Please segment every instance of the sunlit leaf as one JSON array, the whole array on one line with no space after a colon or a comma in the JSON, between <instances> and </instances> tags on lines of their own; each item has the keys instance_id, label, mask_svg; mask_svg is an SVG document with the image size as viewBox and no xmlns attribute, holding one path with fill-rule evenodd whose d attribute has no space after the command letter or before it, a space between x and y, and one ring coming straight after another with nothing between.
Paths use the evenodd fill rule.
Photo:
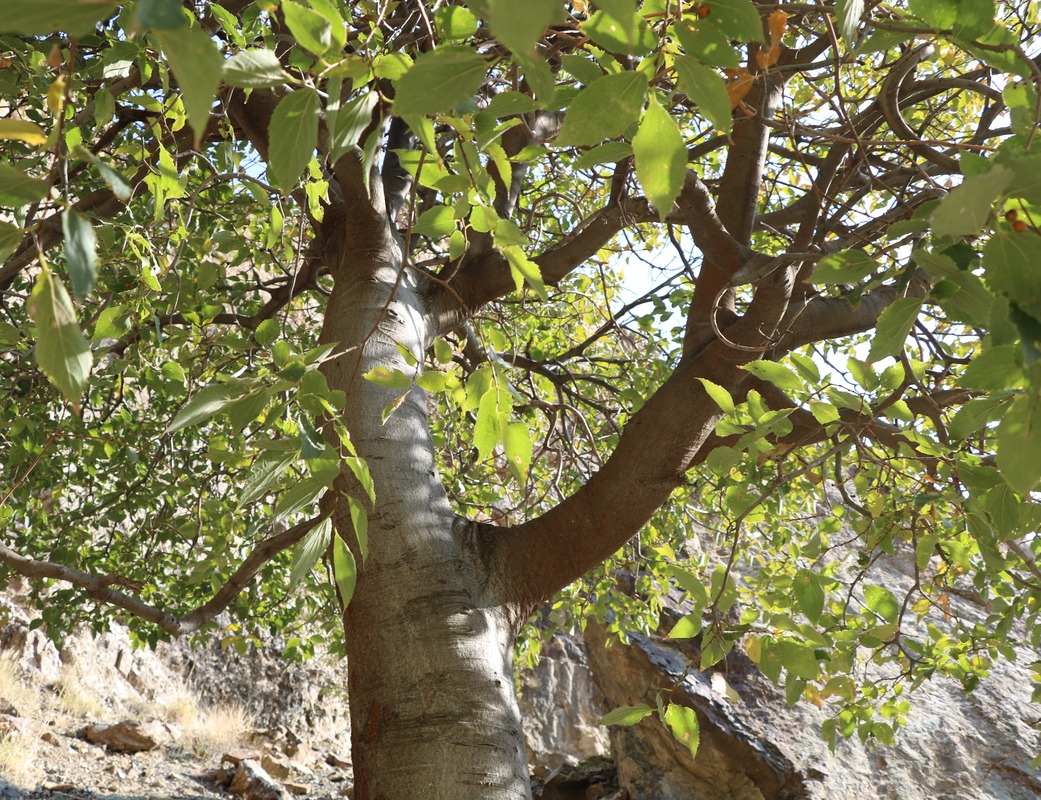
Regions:
<instances>
[{"instance_id":1,"label":"sunlit leaf","mask_svg":"<svg viewBox=\"0 0 1041 800\"><path fill-rule=\"evenodd\" d=\"M665 721L676 739L689 750L692 758L696 756L699 747L700 737L700 730L696 713L692 708L673 703L666 708L665 715Z\"/></svg>"},{"instance_id":2,"label":"sunlit leaf","mask_svg":"<svg viewBox=\"0 0 1041 800\"><path fill-rule=\"evenodd\" d=\"M564 20L563 5L557 0L488 0L488 19L493 33L506 47L515 52L530 55L534 53L534 47L547 27Z\"/></svg>"},{"instance_id":3,"label":"sunlit leaf","mask_svg":"<svg viewBox=\"0 0 1041 800\"><path fill-rule=\"evenodd\" d=\"M316 55L322 56L332 47L333 41L332 26L326 17L310 8L301 5L291 0L283 0L280 5L287 25L298 43Z\"/></svg>"},{"instance_id":4,"label":"sunlit leaf","mask_svg":"<svg viewBox=\"0 0 1041 800\"><path fill-rule=\"evenodd\" d=\"M259 88L277 86L295 81L283 68L274 51L262 48L255 48L241 51L223 63L222 72L222 79L230 85L245 88Z\"/></svg>"},{"instance_id":5,"label":"sunlit leaf","mask_svg":"<svg viewBox=\"0 0 1041 800\"><path fill-rule=\"evenodd\" d=\"M716 71L699 63L689 56L680 56L675 59L675 69L683 90L696 105L714 127L725 133L730 131L732 127L731 103L726 84Z\"/></svg>"},{"instance_id":6,"label":"sunlit leaf","mask_svg":"<svg viewBox=\"0 0 1041 800\"><path fill-rule=\"evenodd\" d=\"M561 146L594 145L623 134L629 126L637 121L647 92L647 77L640 72L628 71L600 77L582 90L570 104L563 128L555 144Z\"/></svg>"},{"instance_id":7,"label":"sunlit leaf","mask_svg":"<svg viewBox=\"0 0 1041 800\"><path fill-rule=\"evenodd\" d=\"M867 361L874 362L889 356L896 356L902 351L904 343L919 314L923 301L919 298L902 298L893 302L879 317Z\"/></svg>"},{"instance_id":8,"label":"sunlit leaf","mask_svg":"<svg viewBox=\"0 0 1041 800\"><path fill-rule=\"evenodd\" d=\"M666 218L682 188L687 170L687 153L683 137L676 122L652 95L632 144L637 175L649 200L654 204L662 221Z\"/></svg>"},{"instance_id":9,"label":"sunlit leaf","mask_svg":"<svg viewBox=\"0 0 1041 800\"><path fill-rule=\"evenodd\" d=\"M397 82L394 103L394 112L402 116L415 115L427 115L452 110L456 105L473 97L485 79L488 65L483 57L469 49L440 48L431 53L424 54Z\"/></svg>"},{"instance_id":10,"label":"sunlit leaf","mask_svg":"<svg viewBox=\"0 0 1041 800\"><path fill-rule=\"evenodd\" d=\"M631 726L636 724L648 716L654 713L654 709L645 704L639 704L635 705L618 707L599 719L596 724L606 726L614 725Z\"/></svg>"},{"instance_id":11,"label":"sunlit leaf","mask_svg":"<svg viewBox=\"0 0 1041 800\"><path fill-rule=\"evenodd\" d=\"M21 141L34 146L45 144L47 140L47 134L37 125L29 121L16 119L2 119L0 123L0 139Z\"/></svg>"}]
</instances>

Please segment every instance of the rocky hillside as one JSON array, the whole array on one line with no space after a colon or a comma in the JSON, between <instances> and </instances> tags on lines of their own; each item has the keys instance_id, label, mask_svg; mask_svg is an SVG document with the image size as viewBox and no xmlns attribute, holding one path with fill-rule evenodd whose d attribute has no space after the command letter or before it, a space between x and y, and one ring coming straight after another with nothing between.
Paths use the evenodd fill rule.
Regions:
<instances>
[{"instance_id":1,"label":"rocky hillside","mask_svg":"<svg viewBox=\"0 0 1041 800\"><path fill-rule=\"evenodd\" d=\"M583 637L555 636L547 645L539 669L523 676L525 713L536 797L626 800L767 800L787 798L890 798L902 800L1033 800L1041 796L1041 778L1029 765L1036 748L1036 707L1030 707L1029 652L1016 664L1003 666L971 696L954 686L939 681L920 690L907 731L892 749L869 749L852 740L831 753L818 736L823 713L805 703L788 710L782 694L739 655L731 656L719 672L684 675L690 651L659 636L634 636L632 648L605 648L606 631L591 624ZM286 799L294 795L325 799L352 795L344 666L319 657L303 666L283 662L278 639L241 656L214 644L204 648L164 645L154 652L132 650L125 632L118 627L96 638L81 631L60 652L38 631L29 631L30 614L9 591L0 601L0 792L2 800L113 797ZM702 727L701 748L695 761L652 719L631 728L604 729L593 722L609 707L652 701L658 689L672 686L672 700L695 709Z\"/></svg>"}]
</instances>

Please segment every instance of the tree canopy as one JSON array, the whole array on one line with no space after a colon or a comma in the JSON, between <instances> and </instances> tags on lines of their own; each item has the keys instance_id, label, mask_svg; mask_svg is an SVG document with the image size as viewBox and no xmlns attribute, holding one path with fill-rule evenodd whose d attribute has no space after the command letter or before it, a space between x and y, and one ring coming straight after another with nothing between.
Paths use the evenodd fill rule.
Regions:
<instances>
[{"instance_id":1,"label":"tree canopy","mask_svg":"<svg viewBox=\"0 0 1041 800\"><path fill-rule=\"evenodd\" d=\"M824 733L890 742L909 710L904 688L941 674L972 688L1017 640L1041 647L1041 516L1034 492L1041 477L1041 66L1037 7L1017 0L839 0L832 4L657 0L416 2L40 0L6 8L0 26L0 565L28 577L50 635L124 610L142 644L179 634L213 635L242 648L264 627L285 633L291 656L305 657L319 641L342 649L341 612L380 546L376 521L398 498L373 478L378 451L356 446L350 396L371 385L383 392L375 416L408 425L421 406L441 479L456 514L481 526L522 623L537 606L556 625L595 615L623 632L652 624L669 587L679 587L693 607L670 635L700 639L700 669L719 663L736 644L788 692L832 711ZM392 245L372 234L388 218L404 258L388 292L415 283L431 335L419 348L403 339L346 377L332 372L345 347L321 328L347 307L331 305L349 283L343 253L378 255ZM910 565L912 589L898 592L877 579L876 565L895 558ZM970 594L989 609L987 625L959 620L949 597ZM891 664L892 680L863 683L856 666L865 658ZM690 720L672 706L658 710L680 740L690 742ZM388 299L357 348L399 315ZM655 712L649 703L609 720L630 723ZM619 568L635 573L635 592L618 587ZM534 631L519 643L525 656L537 649Z\"/></svg>"}]
</instances>

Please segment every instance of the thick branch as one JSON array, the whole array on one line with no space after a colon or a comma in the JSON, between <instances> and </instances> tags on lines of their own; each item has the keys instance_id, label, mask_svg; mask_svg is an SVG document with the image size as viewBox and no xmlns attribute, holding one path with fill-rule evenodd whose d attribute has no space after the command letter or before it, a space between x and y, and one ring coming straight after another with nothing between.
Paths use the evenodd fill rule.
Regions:
<instances>
[{"instance_id":1,"label":"thick branch","mask_svg":"<svg viewBox=\"0 0 1041 800\"><path fill-rule=\"evenodd\" d=\"M460 261L447 265L441 273L453 276L449 280L435 283L428 297L428 306L434 318L436 331L443 333L454 329L485 304L514 291L515 287L506 257L497 248L475 257L463 256ZM594 254L625 227L659 219L653 208L643 197L606 207L595 213L581 230L559 245L533 258L539 267L546 285L555 285Z\"/></svg>"},{"instance_id":2,"label":"thick branch","mask_svg":"<svg viewBox=\"0 0 1041 800\"><path fill-rule=\"evenodd\" d=\"M321 519L320 515L261 541L211 600L199 608L180 618L114 588L112 584L129 583L118 578L96 576L63 565L22 556L0 542L0 561L15 572L29 578L48 578L66 582L81 589L89 596L106 604L119 608L156 625L169 635L182 635L196 631L223 611L271 558L299 542Z\"/></svg>"},{"instance_id":3,"label":"thick branch","mask_svg":"<svg viewBox=\"0 0 1041 800\"><path fill-rule=\"evenodd\" d=\"M704 377L735 393L749 374L737 368L742 356L717 341L696 357L682 364L627 424L612 455L581 489L541 516L509 530L496 529L488 534L494 565L508 589L508 599L522 606L540 602L603 561L637 533L686 476L686 472L708 455L703 446L721 413L697 378Z\"/></svg>"}]
</instances>

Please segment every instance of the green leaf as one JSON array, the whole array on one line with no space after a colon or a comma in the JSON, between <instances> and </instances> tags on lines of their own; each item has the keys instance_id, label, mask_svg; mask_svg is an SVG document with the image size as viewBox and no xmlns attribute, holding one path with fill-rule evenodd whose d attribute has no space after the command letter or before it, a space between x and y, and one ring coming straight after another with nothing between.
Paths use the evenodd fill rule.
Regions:
<instances>
[{"instance_id":1,"label":"green leaf","mask_svg":"<svg viewBox=\"0 0 1041 800\"><path fill-rule=\"evenodd\" d=\"M346 42L347 32L345 22L341 12L340 5L334 0L308 0L309 4L313 10L325 18L330 26L330 34L332 42L332 49L336 51L343 51Z\"/></svg>"},{"instance_id":2,"label":"green leaf","mask_svg":"<svg viewBox=\"0 0 1041 800\"><path fill-rule=\"evenodd\" d=\"M548 294L538 264L527 257L527 256L519 246L512 245L500 248L510 265L518 293L522 288L525 281L542 300L548 300Z\"/></svg>"},{"instance_id":3,"label":"green leaf","mask_svg":"<svg viewBox=\"0 0 1041 800\"><path fill-rule=\"evenodd\" d=\"M816 265L810 278L810 282L816 284L838 284L855 283L875 272L880 266L876 260L861 250L843 250L823 257Z\"/></svg>"},{"instance_id":4,"label":"green leaf","mask_svg":"<svg viewBox=\"0 0 1041 800\"><path fill-rule=\"evenodd\" d=\"M677 76L683 90L691 100L695 102L708 121L720 132L727 133L731 130L733 123L731 105L725 82L715 70L698 62L690 56L677 56L674 62Z\"/></svg>"},{"instance_id":5,"label":"green leaf","mask_svg":"<svg viewBox=\"0 0 1041 800\"><path fill-rule=\"evenodd\" d=\"M718 30L729 38L745 41L763 41L763 26L757 9L751 0L704 0L710 12L701 22Z\"/></svg>"},{"instance_id":6,"label":"green leaf","mask_svg":"<svg viewBox=\"0 0 1041 800\"><path fill-rule=\"evenodd\" d=\"M647 77L640 72L626 71L598 78L578 93L569 106L562 130L556 141L557 146L576 146L600 144L604 140L622 135L630 125L637 121L647 92Z\"/></svg>"},{"instance_id":7,"label":"green leaf","mask_svg":"<svg viewBox=\"0 0 1041 800\"><path fill-rule=\"evenodd\" d=\"M998 164L985 174L966 177L961 184L951 190L932 213L931 220L934 234L941 236L951 236L958 237L978 235L985 225L991 213L993 205L1013 181L1014 172Z\"/></svg>"},{"instance_id":8,"label":"green leaf","mask_svg":"<svg viewBox=\"0 0 1041 800\"><path fill-rule=\"evenodd\" d=\"M604 726L614 725L631 726L636 724L648 716L654 713L654 709L644 703L630 706L621 706L613 710L599 719L596 724Z\"/></svg>"},{"instance_id":9,"label":"green leaf","mask_svg":"<svg viewBox=\"0 0 1041 800\"><path fill-rule=\"evenodd\" d=\"M632 144L637 175L647 197L658 210L660 220L664 222L682 188L687 170L687 153L683 137L676 122L652 94Z\"/></svg>"},{"instance_id":10,"label":"green leaf","mask_svg":"<svg viewBox=\"0 0 1041 800\"><path fill-rule=\"evenodd\" d=\"M864 10L864 0L836 0L835 11L840 33L850 49L855 46L861 17Z\"/></svg>"},{"instance_id":11,"label":"green leaf","mask_svg":"<svg viewBox=\"0 0 1041 800\"><path fill-rule=\"evenodd\" d=\"M964 404L953 417L948 427L948 431L952 439L959 441L964 440L975 433L992 420L999 410L1008 403L1008 398L1000 396L973 399Z\"/></svg>"},{"instance_id":12,"label":"green leaf","mask_svg":"<svg viewBox=\"0 0 1041 800\"><path fill-rule=\"evenodd\" d=\"M1041 479L1041 437L1038 430L1038 402L1032 398L1022 396L1017 399L1004 415L998 428L997 439L997 465L1005 482L1023 497L1027 497Z\"/></svg>"},{"instance_id":13,"label":"green leaf","mask_svg":"<svg viewBox=\"0 0 1041 800\"><path fill-rule=\"evenodd\" d=\"M992 288L1004 293L1022 307L1041 302L1041 269L1037 269L1041 261L1041 235L1029 230L1020 233L1000 229L983 247L983 262L987 281Z\"/></svg>"},{"instance_id":14,"label":"green leaf","mask_svg":"<svg viewBox=\"0 0 1041 800\"><path fill-rule=\"evenodd\" d=\"M725 388L705 378L699 378L706 392L725 414L732 414L735 409L735 405L731 395Z\"/></svg>"},{"instance_id":15,"label":"green leaf","mask_svg":"<svg viewBox=\"0 0 1041 800\"><path fill-rule=\"evenodd\" d=\"M804 382L788 367L773 361L755 360L740 367L762 380L769 382L781 389L798 391L806 388Z\"/></svg>"},{"instance_id":16,"label":"green leaf","mask_svg":"<svg viewBox=\"0 0 1041 800\"><path fill-rule=\"evenodd\" d=\"M8 33L41 36L60 31L76 36L86 34L92 30L97 22L117 12L117 2L105 0L38 0L33 2L7 4L0 20L0 33Z\"/></svg>"},{"instance_id":17,"label":"green leaf","mask_svg":"<svg viewBox=\"0 0 1041 800\"><path fill-rule=\"evenodd\" d=\"M520 485L524 483L532 460L533 448L529 429L525 423L518 421L512 421L506 427L504 441L504 449L509 470L511 474Z\"/></svg>"},{"instance_id":18,"label":"green leaf","mask_svg":"<svg viewBox=\"0 0 1041 800\"><path fill-rule=\"evenodd\" d=\"M885 621L892 624L897 621L901 607L892 592L881 586L866 584L864 590L865 602L869 610L880 616Z\"/></svg>"},{"instance_id":19,"label":"green leaf","mask_svg":"<svg viewBox=\"0 0 1041 800\"><path fill-rule=\"evenodd\" d=\"M357 569L355 560L353 555L344 542L338 535L333 535L333 566L334 578L341 602L345 609L353 597L357 579Z\"/></svg>"},{"instance_id":20,"label":"green leaf","mask_svg":"<svg viewBox=\"0 0 1041 800\"><path fill-rule=\"evenodd\" d=\"M904 343L919 314L923 301L918 298L902 298L895 301L879 315L867 360L869 362L874 362L889 356L897 356L903 349Z\"/></svg>"},{"instance_id":21,"label":"green leaf","mask_svg":"<svg viewBox=\"0 0 1041 800\"><path fill-rule=\"evenodd\" d=\"M325 16L290 0L281 0L281 7L288 27L298 43L315 55L321 56L330 50L333 44L332 26Z\"/></svg>"},{"instance_id":22,"label":"green leaf","mask_svg":"<svg viewBox=\"0 0 1041 800\"><path fill-rule=\"evenodd\" d=\"M605 163L615 163L634 154L631 145L626 142L607 142L584 152L574 160L573 165L575 169L583 169Z\"/></svg>"},{"instance_id":23,"label":"green leaf","mask_svg":"<svg viewBox=\"0 0 1041 800\"><path fill-rule=\"evenodd\" d=\"M325 450L325 443L321 436L305 416L301 415L298 420L298 426L300 431L301 455L305 461L312 461L321 458Z\"/></svg>"},{"instance_id":24,"label":"green leaf","mask_svg":"<svg viewBox=\"0 0 1041 800\"><path fill-rule=\"evenodd\" d=\"M17 247L20 244L25 231L17 226L5 221L0 221L0 263L4 262L7 258Z\"/></svg>"},{"instance_id":25,"label":"green leaf","mask_svg":"<svg viewBox=\"0 0 1041 800\"><path fill-rule=\"evenodd\" d=\"M245 385L224 383L205 387L193 396L173 419L167 428L167 433L171 433L186 427L201 423L223 409L232 402L245 394L248 389Z\"/></svg>"},{"instance_id":26,"label":"green leaf","mask_svg":"<svg viewBox=\"0 0 1041 800\"><path fill-rule=\"evenodd\" d=\"M326 491L331 481L326 474L317 474L304 479L294 484L280 496L275 506L274 513L276 518L284 517L315 504Z\"/></svg>"},{"instance_id":27,"label":"green leaf","mask_svg":"<svg viewBox=\"0 0 1041 800\"><path fill-rule=\"evenodd\" d=\"M275 319L266 319L259 324L254 332L254 337L258 343L263 346L267 346L275 342L281 333L279 321Z\"/></svg>"},{"instance_id":28,"label":"green leaf","mask_svg":"<svg viewBox=\"0 0 1041 800\"><path fill-rule=\"evenodd\" d=\"M292 76L284 70L274 51L262 48L255 48L241 51L223 63L222 76L225 83L242 88L259 88L279 86L286 83L296 82Z\"/></svg>"},{"instance_id":29,"label":"green leaf","mask_svg":"<svg viewBox=\"0 0 1041 800\"><path fill-rule=\"evenodd\" d=\"M288 584L290 591L296 588L328 549L332 532L332 518L326 517L307 533L294 549Z\"/></svg>"},{"instance_id":30,"label":"green leaf","mask_svg":"<svg viewBox=\"0 0 1041 800\"><path fill-rule=\"evenodd\" d=\"M791 675L804 680L815 680L819 674L818 660L813 646L792 641L786 640L778 643L777 648L780 658L780 663Z\"/></svg>"},{"instance_id":31,"label":"green leaf","mask_svg":"<svg viewBox=\"0 0 1041 800\"><path fill-rule=\"evenodd\" d=\"M488 9L487 18L494 35L512 52L530 56L535 54L535 46L548 26L564 21L564 7L558 0L488 0Z\"/></svg>"},{"instance_id":32,"label":"green leaf","mask_svg":"<svg viewBox=\"0 0 1041 800\"><path fill-rule=\"evenodd\" d=\"M704 627L702 619L702 609L697 609L696 611L686 615L679 620L668 633L665 638L673 640L694 638L700 635Z\"/></svg>"},{"instance_id":33,"label":"green leaf","mask_svg":"<svg viewBox=\"0 0 1041 800\"><path fill-rule=\"evenodd\" d=\"M497 444L503 440L506 430L509 415L512 405L507 390L496 380L480 400L474 431L474 445L477 449L479 458L485 460Z\"/></svg>"},{"instance_id":34,"label":"green leaf","mask_svg":"<svg viewBox=\"0 0 1041 800\"><path fill-rule=\"evenodd\" d=\"M209 123L214 97L220 83L223 59L216 45L206 32L197 28L187 29L158 31L154 35L160 43L164 54L172 69L183 96L183 101L194 136L194 146L198 148Z\"/></svg>"},{"instance_id":35,"label":"green leaf","mask_svg":"<svg viewBox=\"0 0 1041 800\"><path fill-rule=\"evenodd\" d=\"M62 224L65 240L65 255L75 297L81 301L93 290L97 275L96 252L96 237L91 222L70 207L62 213Z\"/></svg>"},{"instance_id":36,"label":"green leaf","mask_svg":"<svg viewBox=\"0 0 1041 800\"><path fill-rule=\"evenodd\" d=\"M674 24L674 33L682 45L686 55L697 59L705 64L722 68L737 69L741 66L741 56L730 43L730 39L717 28L693 24L686 19Z\"/></svg>"},{"instance_id":37,"label":"green leaf","mask_svg":"<svg viewBox=\"0 0 1041 800\"><path fill-rule=\"evenodd\" d=\"M637 56L649 53L658 45L657 37L643 18L630 11L620 16L598 11L580 25L580 30L594 42L609 52Z\"/></svg>"},{"instance_id":38,"label":"green leaf","mask_svg":"<svg viewBox=\"0 0 1041 800\"><path fill-rule=\"evenodd\" d=\"M991 347L976 356L967 366L958 382L962 387L987 391L1019 387L1025 378L1017 361L1017 349L1014 345L1008 344Z\"/></svg>"},{"instance_id":39,"label":"green leaf","mask_svg":"<svg viewBox=\"0 0 1041 800\"><path fill-rule=\"evenodd\" d=\"M187 27L187 22L182 3L177 0L139 0L135 16L136 25L142 31L179 29Z\"/></svg>"},{"instance_id":40,"label":"green leaf","mask_svg":"<svg viewBox=\"0 0 1041 800\"><path fill-rule=\"evenodd\" d=\"M453 110L456 105L473 98L484 81L487 73L488 64L484 58L471 50L458 48L439 48L433 52L422 55L410 69L397 81L394 110L399 115L432 115Z\"/></svg>"},{"instance_id":41,"label":"green leaf","mask_svg":"<svg viewBox=\"0 0 1041 800\"><path fill-rule=\"evenodd\" d=\"M470 37L477 31L478 25L477 17L468 9L455 5L439 8L434 14L435 26L443 38L451 40L461 40Z\"/></svg>"},{"instance_id":42,"label":"green leaf","mask_svg":"<svg viewBox=\"0 0 1041 800\"><path fill-rule=\"evenodd\" d=\"M800 570L793 579L793 591L797 606L812 624L817 624L823 612L825 599L824 589L819 576L808 570Z\"/></svg>"},{"instance_id":43,"label":"green leaf","mask_svg":"<svg viewBox=\"0 0 1041 800\"><path fill-rule=\"evenodd\" d=\"M25 173L7 164L0 164L0 206L17 207L41 200L47 196L49 189L48 181L31 178Z\"/></svg>"},{"instance_id":44,"label":"green leaf","mask_svg":"<svg viewBox=\"0 0 1041 800\"><path fill-rule=\"evenodd\" d=\"M273 182L285 191L294 187L311 158L317 143L319 115L319 101L316 92L309 88L302 88L285 95L274 110L269 124L269 164Z\"/></svg>"},{"instance_id":45,"label":"green leaf","mask_svg":"<svg viewBox=\"0 0 1041 800\"><path fill-rule=\"evenodd\" d=\"M334 164L344 154L357 145L365 129L373 124L373 112L378 105L379 95L374 91L368 91L344 107L327 111L327 126L329 141L329 161Z\"/></svg>"},{"instance_id":46,"label":"green leaf","mask_svg":"<svg viewBox=\"0 0 1041 800\"><path fill-rule=\"evenodd\" d=\"M456 229L456 218L452 208L442 205L436 205L423 212L413 225L412 229L413 233L428 236L435 239L441 239L450 236Z\"/></svg>"},{"instance_id":47,"label":"green leaf","mask_svg":"<svg viewBox=\"0 0 1041 800\"><path fill-rule=\"evenodd\" d=\"M367 557L368 547L368 516L365 508L359 501L352 497L348 497L348 500L353 527L358 545L359 552L364 563Z\"/></svg>"},{"instance_id":48,"label":"green leaf","mask_svg":"<svg viewBox=\"0 0 1041 800\"><path fill-rule=\"evenodd\" d=\"M665 715L665 721L677 740L689 749L692 758L696 756L699 746L700 732L696 712L691 708L673 703L666 708Z\"/></svg>"},{"instance_id":49,"label":"green leaf","mask_svg":"<svg viewBox=\"0 0 1041 800\"><path fill-rule=\"evenodd\" d=\"M37 278L28 303L28 310L36 327L35 360L40 369L68 400L78 415L80 407L80 399L86 387L92 362L92 355L88 344L81 331L71 299L61 281L56 278L48 267L44 264Z\"/></svg>"}]
</instances>

